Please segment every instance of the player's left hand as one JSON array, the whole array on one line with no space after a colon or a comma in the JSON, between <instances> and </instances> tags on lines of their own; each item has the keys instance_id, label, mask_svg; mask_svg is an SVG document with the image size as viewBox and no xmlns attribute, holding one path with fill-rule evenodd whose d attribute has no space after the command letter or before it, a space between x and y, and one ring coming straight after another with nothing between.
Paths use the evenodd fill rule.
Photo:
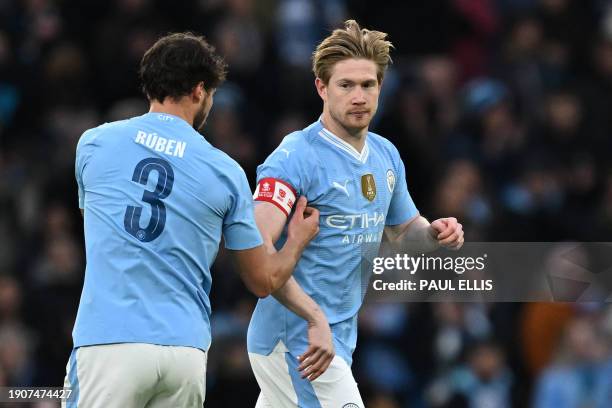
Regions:
<instances>
[{"instance_id":1,"label":"player's left hand","mask_svg":"<svg viewBox=\"0 0 612 408\"><path fill-rule=\"evenodd\" d=\"M309 381L313 381L325 372L331 363L335 355L335 351L333 343L333 338L329 324L325 316L323 315L313 321L308 323L308 338L309 346L306 352L297 358L301 365L298 368L301 374L302 378L308 378Z\"/></svg>"},{"instance_id":2,"label":"player's left hand","mask_svg":"<svg viewBox=\"0 0 612 408\"><path fill-rule=\"evenodd\" d=\"M454 216L447 218L441 218L436 220L431 223L432 236L436 239L439 245L448 249L457 250L464 244L464 233L461 225Z\"/></svg>"}]
</instances>

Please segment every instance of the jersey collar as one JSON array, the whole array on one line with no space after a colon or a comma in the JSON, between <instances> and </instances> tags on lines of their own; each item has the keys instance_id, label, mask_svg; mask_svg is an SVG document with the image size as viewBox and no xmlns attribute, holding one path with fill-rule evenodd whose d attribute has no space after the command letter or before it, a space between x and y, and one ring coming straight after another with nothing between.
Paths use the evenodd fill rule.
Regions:
<instances>
[{"instance_id":1,"label":"jersey collar","mask_svg":"<svg viewBox=\"0 0 612 408\"><path fill-rule=\"evenodd\" d=\"M321 129L318 133L323 139L351 156L364 165L369 155L369 145L367 141L367 135L366 137L366 141L363 148L361 152L359 152L351 145L324 127L322 122L319 118L319 122L321 125Z\"/></svg>"},{"instance_id":2,"label":"jersey collar","mask_svg":"<svg viewBox=\"0 0 612 408\"><path fill-rule=\"evenodd\" d=\"M140 117L145 117L149 120L153 120L157 123L162 124L169 126L176 126L184 128L187 131L183 134L187 134L191 136L195 136L199 140L203 140L207 142L205 136L195 129L192 125L182 118L178 116L171 114L163 112L148 112Z\"/></svg>"}]
</instances>

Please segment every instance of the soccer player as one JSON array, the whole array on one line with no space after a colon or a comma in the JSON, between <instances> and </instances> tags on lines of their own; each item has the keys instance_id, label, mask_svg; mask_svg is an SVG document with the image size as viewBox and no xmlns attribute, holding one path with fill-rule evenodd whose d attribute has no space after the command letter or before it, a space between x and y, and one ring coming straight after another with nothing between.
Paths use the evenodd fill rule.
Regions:
<instances>
[{"instance_id":1,"label":"soccer player","mask_svg":"<svg viewBox=\"0 0 612 408\"><path fill-rule=\"evenodd\" d=\"M140 68L143 90L150 102L150 111L142 116L102 125L84 132L77 146L76 167L80 207L84 213L84 227L87 262L84 285L73 333L74 348L69 360L65 385L73 388L73 397L64 405L78 407L203 407L207 352L211 342L209 293L211 286L210 267L216 256L222 234L227 247L236 257L242 280L255 295L263 297L282 286L291 274L302 250L318 231L318 211L307 208L305 197L285 205L296 213L289 226L288 238L280 253L268 254L254 220L252 196L245 174L238 164L208 143L196 130L201 128L213 103L213 94L225 77L225 64L204 39L189 33L178 33L161 38L144 55Z\"/></svg>"},{"instance_id":2,"label":"soccer player","mask_svg":"<svg viewBox=\"0 0 612 408\"><path fill-rule=\"evenodd\" d=\"M389 51L392 46L385 33L363 29L351 19L320 43L312 56L316 89L323 102L323 112L319 120L302 130L289 134L258 169L258 182L255 194L255 217L266 245L272 251L288 239L284 226L292 212L271 191L283 191L290 201L303 194L320 211L321 221L320 232L304 251L292 277L275 295L258 301L248 332L248 345L250 361L261 390L256 407L352 407L364 406L350 368L357 335L357 314L362 302L360 261L362 243L380 243L383 238L428 250L443 247L458 249L464 242L462 227L455 218L442 218L430 223L419 214L408 191L403 164L398 151L387 139L368 131L369 124L376 111L384 74L390 60ZM316 310L318 304L330 325L336 355L313 352L310 343L311 332L306 311Z\"/></svg>"}]
</instances>

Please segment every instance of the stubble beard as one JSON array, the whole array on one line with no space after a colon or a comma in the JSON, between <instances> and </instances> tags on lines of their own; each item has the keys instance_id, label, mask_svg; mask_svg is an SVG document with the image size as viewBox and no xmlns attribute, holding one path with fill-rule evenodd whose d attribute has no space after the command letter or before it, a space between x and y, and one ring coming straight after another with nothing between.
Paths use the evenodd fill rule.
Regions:
<instances>
[{"instance_id":1,"label":"stubble beard","mask_svg":"<svg viewBox=\"0 0 612 408\"><path fill-rule=\"evenodd\" d=\"M193 126L195 130L199 132L202 131L202 130L204 126L209 112L206 111L207 96L202 102L201 108L199 109L194 118Z\"/></svg>"},{"instance_id":2,"label":"stubble beard","mask_svg":"<svg viewBox=\"0 0 612 408\"><path fill-rule=\"evenodd\" d=\"M367 121L364 126L355 126L351 125L347 117L345 121L341 115L337 115L334 111L330 109L330 115L332 119L340 126L351 136L356 138L360 138L363 132L367 130L371 121L371 114L370 116L370 120ZM351 114L345 113L346 117Z\"/></svg>"}]
</instances>

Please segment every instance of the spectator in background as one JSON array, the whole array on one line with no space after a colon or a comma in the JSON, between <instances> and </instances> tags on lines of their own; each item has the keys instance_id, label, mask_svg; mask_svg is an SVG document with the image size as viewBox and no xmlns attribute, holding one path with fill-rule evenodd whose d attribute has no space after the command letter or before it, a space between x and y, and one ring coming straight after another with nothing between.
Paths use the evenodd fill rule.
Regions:
<instances>
[{"instance_id":1,"label":"spectator in background","mask_svg":"<svg viewBox=\"0 0 612 408\"><path fill-rule=\"evenodd\" d=\"M467 364L457 367L445 379L447 390L438 393L435 397L443 401L432 401L433 407L443 407L456 408L460 407L473 408L511 408L511 389L513 380L509 370L505 363L505 356L499 346L492 342L485 342L474 345L468 353ZM447 399L443 398L446 393Z\"/></svg>"},{"instance_id":2,"label":"spectator in background","mask_svg":"<svg viewBox=\"0 0 612 408\"><path fill-rule=\"evenodd\" d=\"M23 324L22 307L23 292L18 281L10 276L0 275L0 385L6 385L11 384L23 386L33 385L33 367L34 363L32 354L34 343L31 331Z\"/></svg>"},{"instance_id":3,"label":"spectator in background","mask_svg":"<svg viewBox=\"0 0 612 408\"><path fill-rule=\"evenodd\" d=\"M566 303L530 303L525 306L522 313L521 330L521 345L528 371L532 378L536 378L541 372L545 368L549 365L554 355L556 347L562 335L565 328L574 316L575 312L571 305Z\"/></svg>"},{"instance_id":4,"label":"spectator in background","mask_svg":"<svg viewBox=\"0 0 612 408\"><path fill-rule=\"evenodd\" d=\"M3 371L7 383L11 385L25 387L33 385L34 364L32 351L34 346L33 339L30 332L20 323L8 324L0 326L0 371Z\"/></svg>"},{"instance_id":5,"label":"spectator in background","mask_svg":"<svg viewBox=\"0 0 612 408\"><path fill-rule=\"evenodd\" d=\"M527 14L516 18L510 24L508 30L503 39L503 44L498 57L494 72L508 84L516 96L518 111L529 123L535 121L542 112L541 100L545 90L545 81L553 75L545 76L545 63L542 59L547 55L543 52L544 44L542 22L534 16Z\"/></svg>"},{"instance_id":6,"label":"spectator in background","mask_svg":"<svg viewBox=\"0 0 612 408\"><path fill-rule=\"evenodd\" d=\"M18 282L13 277L4 275L0 275L0 325L5 325L18 323L21 319L22 290Z\"/></svg>"},{"instance_id":7,"label":"spectator in background","mask_svg":"<svg viewBox=\"0 0 612 408\"><path fill-rule=\"evenodd\" d=\"M242 79L246 83L250 79L254 79L254 74L260 69L265 52L264 33L255 13L255 0L232 0L227 2L227 13L216 26L215 33L215 43L218 44L219 51L232 69L234 76Z\"/></svg>"},{"instance_id":8,"label":"spectator in background","mask_svg":"<svg viewBox=\"0 0 612 408\"><path fill-rule=\"evenodd\" d=\"M609 407L612 385L610 378L612 367L612 357L610 353L609 338L607 339L600 333L593 321L585 317L575 319L567 328L559 349L556 362L543 372L539 379L535 393L534 402L534 408L578 408L587 406L598 408Z\"/></svg>"},{"instance_id":9,"label":"spectator in background","mask_svg":"<svg viewBox=\"0 0 612 408\"><path fill-rule=\"evenodd\" d=\"M456 214L460 219L465 220L464 224L470 228L467 233L469 241L483 241L493 215L487 192L484 188L481 171L473 161L465 159L451 161L443 175L430 205L433 214Z\"/></svg>"},{"instance_id":10,"label":"spectator in background","mask_svg":"<svg viewBox=\"0 0 612 408\"><path fill-rule=\"evenodd\" d=\"M280 0L276 14L275 45L278 53L279 75L279 94L275 96L295 110L307 110L314 115L318 113L319 103L316 93L295 92L296 89L309 89L313 86L310 66L312 51L318 42L330 32L332 27L338 26L347 16L347 0Z\"/></svg>"},{"instance_id":11,"label":"spectator in background","mask_svg":"<svg viewBox=\"0 0 612 408\"><path fill-rule=\"evenodd\" d=\"M247 175L250 179L254 179L254 175L252 171L257 165L259 158L258 151L255 143L256 139L252 133L250 133L252 128L240 113L243 111L247 103L244 93L241 87L234 83L227 84L215 94L215 114L211 117L209 122L206 126L207 134L211 142L218 148L222 150L236 160L243 168L248 169Z\"/></svg>"},{"instance_id":12,"label":"spectator in background","mask_svg":"<svg viewBox=\"0 0 612 408\"><path fill-rule=\"evenodd\" d=\"M386 107L379 113L382 117L375 126L376 131L387 136L404 154L404 160L410 163L410 170L407 174L407 179L412 187L415 196L426 196L433 181L440 175L437 169L432 169L430 164L442 160L442 144L447 133L456 127L460 111L457 102L457 67L451 59L443 55L435 55L426 57L411 66L408 72L398 72L398 76L402 77Z\"/></svg>"},{"instance_id":13,"label":"spectator in background","mask_svg":"<svg viewBox=\"0 0 612 408\"><path fill-rule=\"evenodd\" d=\"M344 0L282 0L279 5L277 16L279 56L283 64L308 70L310 64L312 51L317 43L330 27L338 26L346 17L346 5Z\"/></svg>"},{"instance_id":14,"label":"spectator in background","mask_svg":"<svg viewBox=\"0 0 612 408\"><path fill-rule=\"evenodd\" d=\"M365 341L361 343L357 350L358 356L355 360L359 375L362 379L359 385L375 391L379 396L378 400L384 399L380 394L388 396L398 396L404 400L418 395L415 381L416 377L412 367L410 367L405 351L406 345L406 334L410 326L410 309L405 304L397 303L388 304L374 303L363 307L359 319L359 335L363 334Z\"/></svg>"},{"instance_id":15,"label":"spectator in background","mask_svg":"<svg viewBox=\"0 0 612 408\"><path fill-rule=\"evenodd\" d=\"M486 310L479 304L438 303L434 305L434 315L437 326L436 333L433 339L434 355L437 356L436 367L439 373L443 373L447 371L460 361L463 354L470 345L474 343L487 338L490 334L490 323L486 314Z\"/></svg>"}]
</instances>

